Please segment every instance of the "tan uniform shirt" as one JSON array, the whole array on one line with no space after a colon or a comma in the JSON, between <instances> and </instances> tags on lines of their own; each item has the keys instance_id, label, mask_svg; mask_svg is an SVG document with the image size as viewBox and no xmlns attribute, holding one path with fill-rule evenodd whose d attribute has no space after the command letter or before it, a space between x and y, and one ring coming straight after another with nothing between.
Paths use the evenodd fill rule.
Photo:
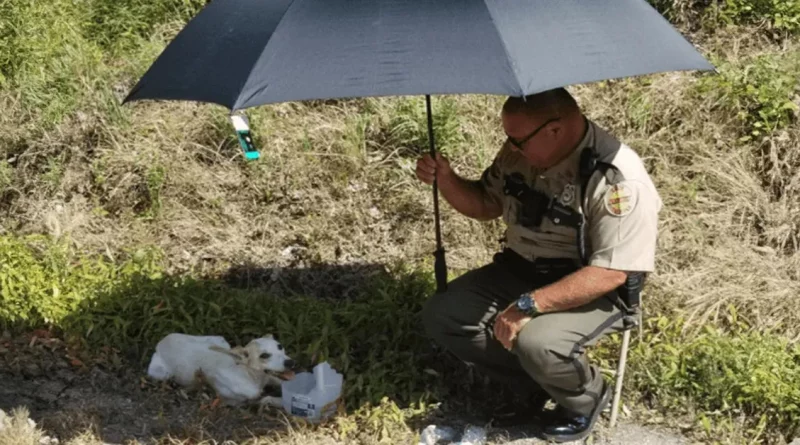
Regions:
<instances>
[{"instance_id":1,"label":"tan uniform shirt","mask_svg":"<svg viewBox=\"0 0 800 445\"><path fill-rule=\"evenodd\" d=\"M531 167L520 153L516 151L506 142L491 165L480 179L492 197L502 204L503 218L507 225L506 236L507 246L529 260L540 258L570 258L580 261L577 228L558 224L545 216L538 227L534 227L523 218L523 205L519 199L503 194L504 183L508 175L518 174L527 186L556 199L563 205L585 214L586 247L590 265L626 271L652 272L654 268L658 215L662 205L662 201L641 160L635 152L589 121L588 130L580 144L570 156L551 168L542 170ZM581 207L579 168L581 153L585 147L595 147L601 159L615 166L625 179L611 186L599 171L590 178Z\"/></svg>"}]
</instances>

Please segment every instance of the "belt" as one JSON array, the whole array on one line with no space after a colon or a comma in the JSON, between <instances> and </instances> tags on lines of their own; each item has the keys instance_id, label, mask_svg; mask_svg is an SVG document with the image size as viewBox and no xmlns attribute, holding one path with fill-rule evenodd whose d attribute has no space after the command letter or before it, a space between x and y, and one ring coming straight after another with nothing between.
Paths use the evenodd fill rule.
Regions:
<instances>
[{"instance_id":1,"label":"belt","mask_svg":"<svg viewBox=\"0 0 800 445\"><path fill-rule=\"evenodd\" d=\"M504 248L501 252L497 253L494 258L495 263L507 269L520 279L527 281L540 281L553 282L579 269L580 267L578 260L570 258L537 258L532 261L526 259L510 248Z\"/></svg>"}]
</instances>

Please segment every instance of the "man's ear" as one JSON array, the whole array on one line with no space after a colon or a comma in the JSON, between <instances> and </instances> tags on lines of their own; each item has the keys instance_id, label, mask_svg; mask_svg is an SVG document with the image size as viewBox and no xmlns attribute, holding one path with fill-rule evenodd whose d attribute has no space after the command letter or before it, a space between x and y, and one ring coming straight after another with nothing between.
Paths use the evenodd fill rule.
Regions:
<instances>
[{"instance_id":1,"label":"man's ear","mask_svg":"<svg viewBox=\"0 0 800 445\"><path fill-rule=\"evenodd\" d=\"M561 138L564 134L564 127L561 121L555 121L548 125L546 132L550 134L550 136L556 139Z\"/></svg>"}]
</instances>

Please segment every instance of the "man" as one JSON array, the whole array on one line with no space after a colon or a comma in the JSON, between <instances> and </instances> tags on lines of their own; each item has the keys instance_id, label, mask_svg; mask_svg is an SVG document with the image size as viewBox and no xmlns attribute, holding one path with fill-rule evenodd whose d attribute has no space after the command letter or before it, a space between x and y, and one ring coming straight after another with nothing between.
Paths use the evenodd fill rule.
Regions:
<instances>
[{"instance_id":1,"label":"man","mask_svg":"<svg viewBox=\"0 0 800 445\"><path fill-rule=\"evenodd\" d=\"M435 161L428 155L417 161L417 178L430 185L436 177L442 196L460 213L479 220L490 220L502 216L507 226L504 249L488 265L467 273L450 283L447 291L430 298L423 310L423 322L429 337L464 361L476 365L492 377L508 381L518 380L514 387L520 392L543 391L558 404L555 413L544 414L542 398L535 408L544 422L544 436L554 441L578 440L587 436L612 393L595 365L589 365L583 351L611 331L619 331L635 312L634 303L644 275L654 269L658 214L662 203L639 155L586 118L571 95L563 88L521 98L509 97L500 113L507 139L491 165L476 182L460 178L440 154Z\"/></svg>"}]
</instances>

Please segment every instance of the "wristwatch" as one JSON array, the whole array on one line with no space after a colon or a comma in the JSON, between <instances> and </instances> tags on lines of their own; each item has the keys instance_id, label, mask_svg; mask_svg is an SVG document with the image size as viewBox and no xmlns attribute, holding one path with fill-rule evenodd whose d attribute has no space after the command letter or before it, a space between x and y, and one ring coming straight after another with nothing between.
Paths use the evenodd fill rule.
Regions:
<instances>
[{"instance_id":1,"label":"wristwatch","mask_svg":"<svg viewBox=\"0 0 800 445\"><path fill-rule=\"evenodd\" d=\"M527 292L520 295L516 303L517 309L524 314L528 316L533 317L540 314L534 296L534 292Z\"/></svg>"}]
</instances>

